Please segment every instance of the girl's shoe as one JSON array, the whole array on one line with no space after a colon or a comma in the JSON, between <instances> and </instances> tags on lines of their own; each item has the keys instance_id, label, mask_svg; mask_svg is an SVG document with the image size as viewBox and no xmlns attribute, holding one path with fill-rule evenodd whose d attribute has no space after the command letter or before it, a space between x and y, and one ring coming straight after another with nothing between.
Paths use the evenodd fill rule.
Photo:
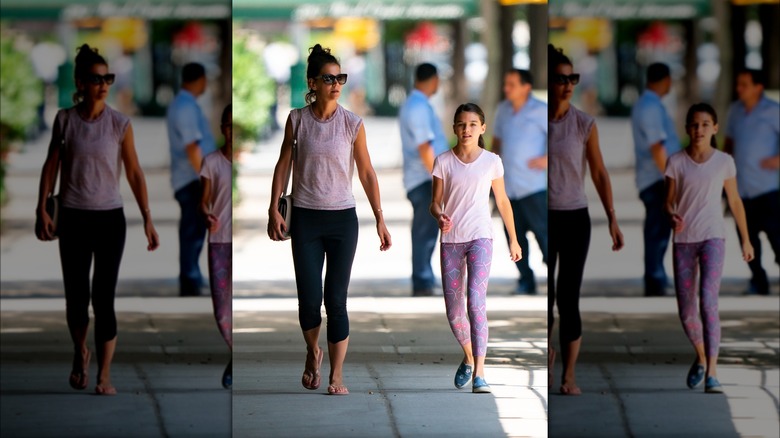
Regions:
<instances>
[{"instance_id":1,"label":"girl's shoe","mask_svg":"<svg viewBox=\"0 0 780 438\"><path fill-rule=\"evenodd\" d=\"M706 377L705 388L705 393L723 393L723 389L717 378L712 376Z\"/></svg>"},{"instance_id":2,"label":"girl's shoe","mask_svg":"<svg viewBox=\"0 0 780 438\"><path fill-rule=\"evenodd\" d=\"M478 376L474 378L472 389L472 393L491 393L491 388L482 377Z\"/></svg>"},{"instance_id":3,"label":"girl's shoe","mask_svg":"<svg viewBox=\"0 0 780 438\"><path fill-rule=\"evenodd\" d=\"M705 369L704 365L698 363L698 361L695 361L688 372L686 381L687 385L690 389L693 389L700 385L704 381L705 373Z\"/></svg>"},{"instance_id":4,"label":"girl's shoe","mask_svg":"<svg viewBox=\"0 0 780 438\"><path fill-rule=\"evenodd\" d=\"M471 365L466 364L464 360L460 365L456 372L454 379L454 384L456 388L461 389L470 382L471 382L473 369Z\"/></svg>"}]
</instances>

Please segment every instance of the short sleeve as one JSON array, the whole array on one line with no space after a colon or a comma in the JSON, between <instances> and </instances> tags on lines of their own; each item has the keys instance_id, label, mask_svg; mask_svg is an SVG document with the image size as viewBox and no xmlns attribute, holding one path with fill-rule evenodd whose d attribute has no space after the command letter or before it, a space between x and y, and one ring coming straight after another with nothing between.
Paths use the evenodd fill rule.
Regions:
<instances>
[{"instance_id":1,"label":"short sleeve","mask_svg":"<svg viewBox=\"0 0 780 438\"><path fill-rule=\"evenodd\" d=\"M405 119L403 123L405 127L410 133L415 146L432 141L435 137L434 132L429 124L429 115L426 110L426 108L421 105L411 105L405 113Z\"/></svg>"},{"instance_id":2,"label":"short sleeve","mask_svg":"<svg viewBox=\"0 0 780 438\"><path fill-rule=\"evenodd\" d=\"M665 172L664 175L672 179L676 179L676 171L675 173L676 168L674 163L675 161L675 155L671 155L667 160L665 168Z\"/></svg>"},{"instance_id":3,"label":"short sleeve","mask_svg":"<svg viewBox=\"0 0 780 438\"><path fill-rule=\"evenodd\" d=\"M184 145L188 145L196 141L200 141L203 137L198 124L199 116L197 107L193 105L181 105L176 109L172 119L174 127L177 130Z\"/></svg>"},{"instance_id":4,"label":"short sleeve","mask_svg":"<svg viewBox=\"0 0 780 438\"><path fill-rule=\"evenodd\" d=\"M443 179L443 174L441 166L441 155L434 159L434 162L432 170L432 175L438 178Z\"/></svg>"},{"instance_id":5,"label":"short sleeve","mask_svg":"<svg viewBox=\"0 0 780 438\"><path fill-rule=\"evenodd\" d=\"M213 153L206 156L203 161L203 165L201 167L200 176L208 179L213 180L213 168L212 164L213 160L210 158Z\"/></svg>"},{"instance_id":6,"label":"short sleeve","mask_svg":"<svg viewBox=\"0 0 780 438\"><path fill-rule=\"evenodd\" d=\"M726 130L725 134L727 138L734 138L735 134L735 130L734 126L735 120L735 114L736 106L733 104L729 106L727 115L726 124Z\"/></svg>"},{"instance_id":7,"label":"short sleeve","mask_svg":"<svg viewBox=\"0 0 780 438\"><path fill-rule=\"evenodd\" d=\"M505 114L504 105L499 105L496 112L494 124L493 133L494 138L501 139L505 137L502 131L504 124Z\"/></svg>"},{"instance_id":8,"label":"short sleeve","mask_svg":"<svg viewBox=\"0 0 780 438\"><path fill-rule=\"evenodd\" d=\"M724 179L728 179L735 178L737 173L734 158L730 155L726 155L726 178Z\"/></svg>"},{"instance_id":9,"label":"short sleeve","mask_svg":"<svg viewBox=\"0 0 780 438\"><path fill-rule=\"evenodd\" d=\"M639 128L647 142L647 147L666 140L667 136L664 126L663 119L664 119L663 108L659 105L648 106L642 109L639 120Z\"/></svg>"},{"instance_id":10,"label":"short sleeve","mask_svg":"<svg viewBox=\"0 0 780 438\"><path fill-rule=\"evenodd\" d=\"M491 171L491 180L495 180L504 177L504 169L502 160L500 156L496 155L494 156L493 165Z\"/></svg>"}]
</instances>

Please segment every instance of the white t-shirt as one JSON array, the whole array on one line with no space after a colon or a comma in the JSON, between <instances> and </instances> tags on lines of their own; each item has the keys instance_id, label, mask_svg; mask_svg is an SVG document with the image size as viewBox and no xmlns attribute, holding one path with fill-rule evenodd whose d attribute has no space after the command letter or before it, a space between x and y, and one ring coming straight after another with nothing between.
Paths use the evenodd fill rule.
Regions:
<instances>
[{"instance_id":1,"label":"white t-shirt","mask_svg":"<svg viewBox=\"0 0 780 438\"><path fill-rule=\"evenodd\" d=\"M503 177L504 170L501 158L494 153L484 150L480 154L473 162L467 164L460 161L452 150L441 154L435 159L432 174L443 181L443 212L452 219L452 227L449 232L441 235L441 243L464 243L483 238L493 238L493 228L489 200L492 180Z\"/></svg>"},{"instance_id":2,"label":"white t-shirt","mask_svg":"<svg viewBox=\"0 0 780 438\"><path fill-rule=\"evenodd\" d=\"M716 150L708 160L702 163L696 163L684 150L671 155L668 159L665 172L666 176L675 180L677 211L684 221L684 229L679 233L674 234L674 243L695 243L717 238L726 239L726 228L721 201L721 197L725 180L736 177L735 163L731 156L720 151Z\"/></svg>"},{"instance_id":3,"label":"white t-shirt","mask_svg":"<svg viewBox=\"0 0 780 438\"><path fill-rule=\"evenodd\" d=\"M209 154L204 158L201 169L200 176L210 180L211 190L211 212L219 219L219 227L215 233L209 233L209 243L228 243L232 242L232 164L219 149Z\"/></svg>"}]
</instances>

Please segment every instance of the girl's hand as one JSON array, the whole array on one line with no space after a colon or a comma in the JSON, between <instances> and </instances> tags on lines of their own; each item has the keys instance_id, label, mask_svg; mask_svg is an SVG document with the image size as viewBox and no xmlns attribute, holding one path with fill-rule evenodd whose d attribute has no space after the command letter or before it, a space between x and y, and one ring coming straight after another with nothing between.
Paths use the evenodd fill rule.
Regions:
<instances>
[{"instance_id":1,"label":"girl's hand","mask_svg":"<svg viewBox=\"0 0 780 438\"><path fill-rule=\"evenodd\" d=\"M624 239L621 231L620 230L616 220L610 222L609 227L610 235L612 239L613 243L612 248L613 251L618 251L623 248L624 244Z\"/></svg>"},{"instance_id":2,"label":"girl's hand","mask_svg":"<svg viewBox=\"0 0 780 438\"><path fill-rule=\"evenodd\" d=\"M680 215L675 213L671 217L672 224L672 228L675 233L679 233L683 230L685 225L683 219Z\"/></svg>"},{"instance_id":3,"label":"girl's hand","mask_svg":"<svg viewBox=\"0 0 780 438\"><path fill-rule=\"evenodd\" d=\"M517 262L518 261L522 258L522 250L517 241L515 240L510 243L510 258L513 262Z\"/></svg>"},{"instance_id":4,"label":"girl's hand","mask_svg":"<svg viewBox=\"0 0 780 438\"><path fill-rule=\"evenodd\" d=\"M270 238L274 241L281 241L285 240L284 234L288 231L282 215L275 209L271 211L270 210L268 227L267 231Z\"/></svg>"},{"instance_id":5,"label":"girl's hand","mask_svg":"<svg viewBox=\"0 0 780 438\"><path fill-rule=\"evenodd\" d=\"M54 240L54 231L55 227L52 219L45 210L37 212L36 224L35 229L35 233L37 238L42 241L50 241Z\"/></svg>"},{"instance_id":6,"label":"girl's hand","mask_svg":"<svg viewBox=\"0 0 780 438\"><path fill-rule=\"evenodd\" d=\"M220 226L219 219L213 214L208 214L206 217L208 231L213 234L214 233L218 230Z\"/></svg>"},{"instance_id":7,"label":"girl's hand","mask_svg":"<svg viewBox=\"0 0 780 438\"><path fill-rule=\"evenodd\" d=\"M148 220L145 224L144 229L145 227L145 234L147 238L148 243L147 250L152 251L156 250L159 246L159 237L151 220Z\"/></svg>"},{"instance_id":8,"label":"girl's hand","mask_svg":"<svg viewBox=\"0 0 780 438\"><path fill-rule=\"evenodd\" d=\"M447 233L451 230L452 226L452 221L450 217L443 213L439 215L438 222L439 227L443 235Z\"/></svg>"},{"instance_id":9,"label":"girl's hand","mask_svg":"<svg viewBox=\"0 0 780 438\"><path fill-rule=\"evenodd\" d=\"M743 241L742 248L742 252L743 260L747 262L748 262L752 261L755 257L754 253L754 249L748 239L744 239Z\"/></svg>"},{"instance_id":10,"label":"girl's hand","mask_svg":"<svg viewBox=\"0 0 780 438\"><path fill-rule=\"evenodd\" d=\"M380 241L380 251L385 251L389 249L392 245L390 233L387 229L383 220L377 221L377 231Z\"/></svg>"}]
</instances>

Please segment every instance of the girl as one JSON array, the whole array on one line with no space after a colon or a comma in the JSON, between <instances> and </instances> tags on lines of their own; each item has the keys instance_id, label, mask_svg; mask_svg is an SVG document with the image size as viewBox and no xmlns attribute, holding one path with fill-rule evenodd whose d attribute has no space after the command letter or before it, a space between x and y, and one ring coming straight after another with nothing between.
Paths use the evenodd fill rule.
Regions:
<instances>
[{"instance_id":1,"label":"girl","mask_svg":"<svg viewBox=\"0 0 780 438\"><path fill-rule=\"evenodd\" d=\"M201 211L206 218L209 233L208 256L209 275L214 313L219 330L232 352L232 103L223 110L221 121L221 131L225 138L225 144L221 149L211 153L204 158L200 173L203 192L201 203ZM224 371L222 378L222 386L229 390L232 386L232 359Z\"/></svg>"},{"instance_id":2,"label":"girl","mask_svg":"<svg viewBox=\"0 0 780 438\"><path fill-rule=\"evenodd\" d=\"M381 252L391 248L391 238L383 219L378 182L367 149L365 129L361 118L340 106L338 100L348 75L341 73L340 63L329 51L318 44L310 49L307 72L309 90L306 96L307 107L291 111L287 121L279 159L275 167L269 211L268 235L273 240L282 241L287 230L282 216L278 211L278 200L282 193L287 171L293 159L293 205L290 229L299 305L299 320L307 348L307 358L301 384L307 389L316 390L320 385L320 369L323 353L318 344L323 296L322 272L324 260L328 259L324 287L324 301L328 318L327 337L331 369L327 391L332 395L350 394L343 382L343 367L349 340L349 323L346 305L348 288L358 235L358 224L352 187L353 168L357 167L358 175L374 213ZM297 140L297 151L293 157L293 139Z\"/></svg>"},{"instance_id":3,"label":"girl","mask_svg":"<svg viewBox=\"0 0 780 438\"><path fill-rule=\"evenodd\" d=\"M548 377L550 388L553 384L552 373L555 355L550 339L554 325L553 307L557 302L560 319L560 342L562 351L563 373L560 392L565 395L578 395L582 392L576 384L575 367L581 343L582 330L579 309L579 298L585 263L590 241L591 226L584 184L586 162L608 219L613 252L623 247L623 237L618 225L613 206L610 180L600 152L597 127L592 117L574 107L570 102L575 85L579 82L579 74L574 74L571 61L559 50L549 44L548 51L550 82L549 129L548 147L549 153L549 238L548 337ZM555 267L560 263L556 285Z\"/></svg>"},{"instance_id":4,"label":"girl","mask_svg":"<svg viewBox=\"0 0 780 438\"><path fill-rule=\"evenodd\" d=\"M447 316L453 333L463 349L465 356L455 375L455 386L460 389L473 379L472 392L487 393L492 392L483 377L488 335L488 325L486 311L486 295L493 248L493 234L489 197L491 187L510 239L509 245L511 261L515 262L521 258L521 251L515 232L512 208L504 189L503 166L499 156L484 150L485 114L476 104L469 103L459 106L455 112L453 130L457 137L457 146L435 158L433 169L433 191L430 212L437 220L441 233L441 259L442 279ZM463 288L466 271L468 285L466 294Z\"/></svg>"},{"instance_id":5,"label":"girl","mask_svg":"<svg viewBox=\"0 0 780 438\"><path fill-rule=\"evenodd\" d=\"M109 73L107 61L96 50L85 44L79 48L75 61L75 81L77 90L73 98L75 106L57 112L47 158L42 168L36 217L36 235L41 240L54 240L54 223L45 208L46 199L53 192L58 166L60 170L60 185L61 207L58 227L60 252L66 303L67 322L74 347L73 367L69 377L70 386L79 390L87 387L90 352L86 342L89 325L89 305L91 297L95 319L95 340L98 358L98 376L95 391L101 395L113 395L117 392L111 383L110 367L116 346L117 328L114 303L117 280L126 237L126 225L119 183L122 163L142 216L149 252L159 247L159 239L151 219L144 175L138 161L130 119L105 104L109 89L116 75ZM94 271L92 281L89 276L94 259Z\"/></svg>"},{"instance_id":6,"label":"girl","mask_svg":"<svg viewBox=\"0 0 780 438\"><path fill-rule=\"evenodd\" d=\"M697 356L687 375L686 383L691 390L705 380L705 393L722 393L722 387L717 378L716 368L720 341L720 326L717 302L724 259L726 227L721 208L721 195L724 188L742 240L742 256L747 263L754 258L754 250L749 241L744 208L737 190L735 163L732 157L716 149L715 135L718 130L717 116L711 105L700 103L689 108L686 118L686 130L690 138L690 146L670 157L667 162L665 176L667 188L666 211L671 217L674 233L673 255L675 286L679 313L684 330L695 350ZM695 289L697 269L701 269L699 294ZM697 294L701 304L697 303Z\"/></svg>"}]
</instances>

